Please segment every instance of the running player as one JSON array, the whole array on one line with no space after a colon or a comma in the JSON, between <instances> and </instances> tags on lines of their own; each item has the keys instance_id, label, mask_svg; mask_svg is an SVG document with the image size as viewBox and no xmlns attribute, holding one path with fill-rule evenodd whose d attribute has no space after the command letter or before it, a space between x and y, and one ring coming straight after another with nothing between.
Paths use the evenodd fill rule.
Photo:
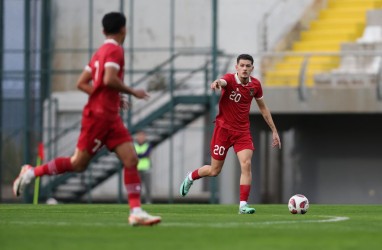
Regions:
<instances>
[{"instance_id":1,"label":"running player","mask_svg":"<svg viewBox=\"0 0 382 250\"><path fill-rule=\"evenodd\" d=\"M240 188L240 197L239 214L251 214L255 213L255 209L248 206L247 201L249 196L252 180L251 165L251 161L254 149L253 141L250 132L249 112L252 100L255 99L262 115L272 131L273 135L273 139L272 146L281 148L281 142L270 112L264 101L262 88L260 82L255 78L250 75L254 68L252 56L245 54L237 56L237 62L236 67L237 73L233 74L226 74L220 79L215 80L211 85L211 89L222 91L219 103L219 112L216 118L214 131L210 145L211 159L211 165L205 165L188 174L181 185L180 192L181 196L186 196L191 186L195 180L208 176L217 176L221 172L226 156L228 149L233 146L234 150L237 155L241 167Z\"/></svg>"},{"instance_id":2,"label":"running player","mask_svg":"<svg viewBox=\"0 0 382 250\"><path fill-rule=\"evenodd\" d=\"M126 36L126 18L122 13L112 12L105 15L102 20L103 30L106 39L104 43L95 53L81 74L77 83L78 88L89 95L89 99L83 111L81 130L74 156L68 157L59 157L43 165L34 168L29 165L24 165L19 175L15 180L13 186L14 195L18 196L25 190L25 186L38 176L51 175L56 175L68 172L81 172L86 169L90 161L100 148L104 145L110 150L115 152L123 164L124 168L124 183L127 191L130 213L128 220L131 225L152 225L160 222L162 217L150 215L141 208L140 192L141 188L141 183L137 169L138 159L130 133L124 125L119 113L121 101L120 94L130 94L139 99L145 99L150 96L143 90L130 88L123 83L124 67L124 51L122 45Z\"/></svg>"}]
</instances>

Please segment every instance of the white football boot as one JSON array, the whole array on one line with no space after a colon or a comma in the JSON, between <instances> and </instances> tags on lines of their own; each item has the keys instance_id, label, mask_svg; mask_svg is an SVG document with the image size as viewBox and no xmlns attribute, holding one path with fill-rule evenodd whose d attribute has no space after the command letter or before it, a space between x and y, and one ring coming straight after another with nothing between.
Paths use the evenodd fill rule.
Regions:
<instances>
[{"instance_id":1,"label":"white football boot","mask_svg":"<svg viewBox=\"0 0 382 250\"><path fill-rule=\"evenodd\" d=\"M145 211L141 210L141 211L131 213L128 219L130 225L135 226L151 226L157 224L161 222L161 217L159 216L154 216L149 214Z\"/></svg>"},{"instance_id":2,"label":"white football boot","mask_svg":"<svg viewBox=\"0 0 382 250\"><path fill-rule=\"evenodd\" d=\"M30 165L23 165L19 174L17 178L14 180L13 185L13 192L15 196L20 196L24 191L26 186L31 182L33 178L33 174L28 173L29 171L33 171L33 167Z\"/></svg>"}]
</instances>

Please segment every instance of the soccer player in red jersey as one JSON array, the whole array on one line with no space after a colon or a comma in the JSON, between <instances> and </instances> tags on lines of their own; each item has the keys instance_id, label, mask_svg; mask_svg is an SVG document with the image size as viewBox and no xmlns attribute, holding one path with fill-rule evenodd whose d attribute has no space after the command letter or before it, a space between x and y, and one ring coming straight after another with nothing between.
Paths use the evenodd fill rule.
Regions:
<instances>
[{"instance_id":1,"label":"soccer player in red jersey","mask_svg":"<svg viewBox=\"0 0 382 250\"><path fill-rule=\"evenodd\" d=\"M19 196L30 182L37 176L55 175L67 172L81 172L86 169L90 161L100 148L104 145L110 150L115 152L124 165L124 183L127 191L130 208L129 224L134 225L151 225L159 223L162 219L158 216L153 216L142 210L140 197L141 183L137 169L138 159L130 133L124 125L119 113L121 102L121 94L130 94L139 99L145 99L149 97L146 91L139 89L134 89L127 86L123 83L124 67L124 51L122 45L126 36L126 18L122 13L112 12L105 15L102 20L103 29L106 39L103 45L97 50L80 76L77 85L79 89L89 95L88 101L83 110L81 130L74 156L68 157L59 157L43 165L34 168L29 165L24 165L19 175L14 182L13 189L15 195Z\"/></svg>"},{"instance_id":2,"label":"soccer player in red jersey","mask_svg":"<svg viewBox=\"0 0 382 250\"><path fill-rule=\"evenodd\" d=\"M211 159L211 165L205 165L188 174L184 180L180 188L180 195L186 196L191 186L195 180L208 176L216 176L221 172L226 156L228 149L233 146L234 150L237 155L241 167L240 188L240 197L239 214L251 214L255 213L255 209L248 206L247 202L250 191L252 178L251 169L251 160L254 149L253 141L250 132L249 113L252 100L255 99L262 115L272 131L273 135L273 139L272 146L281 148L281 142L270 112L264 101L262 88L259 80L250 75L254 68L252 55L244 54L237 56L237 63L236 67L237 73L233 74L226 74L220 79L215 80L211 85L211 89L216 90L221 90L221 96L219 102L219 112L216 118L214 131L210 145Z\"/></svg>"}]
</instances>

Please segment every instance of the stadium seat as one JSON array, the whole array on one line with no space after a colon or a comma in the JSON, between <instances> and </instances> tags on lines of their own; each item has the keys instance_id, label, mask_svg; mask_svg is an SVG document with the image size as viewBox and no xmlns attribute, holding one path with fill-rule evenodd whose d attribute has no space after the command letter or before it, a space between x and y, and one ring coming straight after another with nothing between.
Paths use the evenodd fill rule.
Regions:
<instances>
[{"instance_id":1,"label":"stadium seat","mask_svg":"<svg viewBox=\"0 0 382 250\"><path fill-rule=\"evenodd\" d=\"M301 33L300 40L295 42L292 47L290 52L341 52L342 44L357 41L357 38L361 37L364 30L367 36L360 41L369 41L382 38L382 30L378 27L371 27L365 31L366 19L366 15L368 11L382 7L382 0L328 0L327 8L320 11L317 20L311 22L309 29ZM267 86L297 86L299 83L299 77L304 57L300 55L297 56L289 55L276 62L265 71L264 81ZM309 57L306 70L305 84L312 87L315 83L315 75L324 73L340 67L351 68L356 68L356 63L354 58L339 58L336 56L323 55L319 56L315 55Z\"/></svg>"},{"instance_id":2,"label":"stadium seat","mask_svg":"<svg viewBox=\"0 0 382 250\"><path fill-rule=\"evenodd\" d=\"M382 24L381 22L381 26L377 25L371 25L366 27L362 37L358 39L357 38L357 42L362 43L371 43L382 42Z\"/></svg>"},{"instance_id":3,"label":"stadium seat","mask_svg":"<svg viewBox=\"0 0 382 250\"><path fill-rule=\"evenodd\" d=\"M382 10L375 10L368 13L368 23L361 37L356 40L355 42L342 44L341 49L342 55L340 62L339 67L332 70L326 73L317 74L314 79L317 84L330 84L334 85L343 84L357 84L368 85L376 83L378 79L378 75L381 69L382 64L382 60L381 56L376 56L374 52L382 50Z\"/></svg>"}]
</instances>

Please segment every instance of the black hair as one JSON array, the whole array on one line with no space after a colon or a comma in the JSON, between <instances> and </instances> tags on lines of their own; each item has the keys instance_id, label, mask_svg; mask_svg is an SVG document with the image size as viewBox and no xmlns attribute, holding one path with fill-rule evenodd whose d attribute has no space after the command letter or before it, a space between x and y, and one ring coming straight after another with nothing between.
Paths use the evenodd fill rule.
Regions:
<instances>
[{"instance_id":1,"label":"black hair","mask_svg":"<svg viewBox=\"0 0 382 250\"><path fill-rule=\"evenodd\" d=\"M121 28L125 27L126 25L126 18L123 13L117 12L111 12L106 14L105 14L102 20L102 23L105 34L116 34L120 32Z\"/></svg>"},{"instance_id":2,"label":"black hair","mask_svg":"<svg viewBox=\"0 0 382 250\"><path fill-rule=\"evenodd\" d=\"M238 64L240 60L247 60L251 61L251 62L253 66L254 61L253 57L251 55L247 54L240 54L237 58L237 64Z\"/></svg>"}]
</instances>

